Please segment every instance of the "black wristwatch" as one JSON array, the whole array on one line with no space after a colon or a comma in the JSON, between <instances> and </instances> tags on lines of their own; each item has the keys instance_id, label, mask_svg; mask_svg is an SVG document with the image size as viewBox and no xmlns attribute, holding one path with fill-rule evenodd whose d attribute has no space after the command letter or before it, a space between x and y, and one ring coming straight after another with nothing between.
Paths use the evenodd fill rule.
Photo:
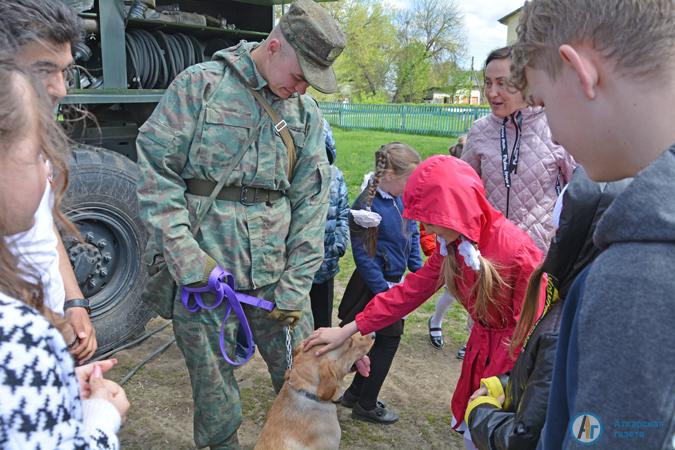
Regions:
<instances>
[{"instance_id":1,"label":"black wristwatch","mask_svg":"<svg viewBox=\"0 0 675 450\"><path fill-rule=\"evenodd\" d=\"M64 313L67 309L75 307L80 307L85 308L85 309L89 315L91 311L90 307L90 303L88 299L81 298L78 298L74 299L70 299L65 301L64 306Z\"/></svg>"}]
</instances>

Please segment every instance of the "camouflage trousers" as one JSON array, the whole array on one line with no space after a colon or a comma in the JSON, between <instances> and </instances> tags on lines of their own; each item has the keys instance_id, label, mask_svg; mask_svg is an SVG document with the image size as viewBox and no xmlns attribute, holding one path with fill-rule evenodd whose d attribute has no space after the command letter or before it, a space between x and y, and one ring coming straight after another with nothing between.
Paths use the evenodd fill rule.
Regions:
<instances>
[{"instance_id":1,"label":"camouflage trousers","mask_svg":"<svg viewBox=\"0 0 675 450\"><path fill-rule=\"evenodd\" d=\"M236 433L241 423L242 413L239 390L232 366L225 361L221 353L219 339L221 323L225 313L225 304L214 310L189 313L178 300L174 305L173 328L178 346L183 354L190 376L194 405L194 440L198 448L207 447L214 449L239 449ZM267 318L267 310L243 305L258 349L267 365L275 391L279 391L283 385L286 366L286 333L283 325ZM313 326L309 297L301 319L292 330L292 345L296 346L311 333ZM239 322L235 314L231 313L225 325L225 347L230 358L234 358L236 338ZM273 301L274 284L244 293Z\"/></svg>"}]
</instances>

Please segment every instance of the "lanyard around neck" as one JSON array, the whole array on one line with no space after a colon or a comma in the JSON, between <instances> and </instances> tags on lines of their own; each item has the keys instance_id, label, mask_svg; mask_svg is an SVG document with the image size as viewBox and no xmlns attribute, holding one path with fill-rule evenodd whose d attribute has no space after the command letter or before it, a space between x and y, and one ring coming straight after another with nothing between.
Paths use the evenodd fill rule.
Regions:
<instances>
[{"instance_id":1,"label":"lanyard around neck","mask_svg":"<svg viewBox=\"0 0 675 450\"><path fill-rule=\"evenodd\" d=\"M504 183L507 190L507 201L505 215L508 219L509 211L511 180L511 173L517 173L521 141L522 127L522 112L518 111L503 119L500 135L501 154ZM510 117L514 124L516 133L513 148L509 159L506 126Z\"/></svg>"},{"instance_id":2,"label":"lanyard around neck","mask_svg":"<svg viewBox=\"0 0 675 450\"><path fill-rule=\"evenodd\" d=\"M522 118L522 112L518 111L510 116L504 118L500 132L500 138L502 161L502 167L505 186L507 189L511 187L511 173L517 173L517 167L519 159L519 155L521 142ZM516 133L513 147L509 160L506 126L507 123L510 117L514 124Z\"/></svg>"}]
</instances>

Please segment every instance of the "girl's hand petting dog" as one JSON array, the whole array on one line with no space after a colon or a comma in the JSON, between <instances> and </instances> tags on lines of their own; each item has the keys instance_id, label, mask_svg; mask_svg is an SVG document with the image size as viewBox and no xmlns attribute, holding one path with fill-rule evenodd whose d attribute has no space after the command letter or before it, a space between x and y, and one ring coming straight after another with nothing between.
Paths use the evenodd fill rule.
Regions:
<instances>
[{"instance_id":1,"label":"girl's hand petting dog","mask_svg":"<svg viewBox=\"0 0 675 450\"><path fill-rule=\"evenodd\" d=\"M323 328L316 329L303 343L303 350L307 350L317 345L325 345L315 352L317 357L329 351L338 347L358 331L355 322L351 322L343 327ZM362 376L367 377L370 372L370 361L367 355L355 363L357 370Z\"/></svg>"},{"instance_id":2,"label":"girl's hand petting dog","mask_svg":"<svg viewBox=\"0 0 675 450\"><path fill-rule=\"evenodd\" d=\"M303 343L303 350L307 350L317 345L325 344L322 348L316 351L316 356L320 356L325 353L338 347L354 334L359 331L358 330L355 322L351 322L343 327L324 328L320 328L314 331Z\"/></svg>"}]
</instances>

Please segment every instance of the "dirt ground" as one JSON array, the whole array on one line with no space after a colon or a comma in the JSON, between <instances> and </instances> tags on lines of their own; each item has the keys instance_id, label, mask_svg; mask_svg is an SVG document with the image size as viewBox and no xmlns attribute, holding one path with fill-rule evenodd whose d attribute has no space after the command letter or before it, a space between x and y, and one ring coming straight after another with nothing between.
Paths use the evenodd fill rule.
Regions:
<instances>
[{"instance_id":1,"label":"dirt ground","mask_svg":"<svg viewBox=\"0 0 675 450\"><path fill-rule=\"evenodd\" d=\"M453 333L446 331L446 348L436 351L428 342L426 323L434 304L427 304L408 319L402 342L380 396L390 406L401 414L399 423L387 426L366 423L351 419L349 410L338 405L337 409L342 430L341 449L463 449L461 437L450 429L450 398L461 368L461 362L454 357L461 338L452 338ZM127 449L195 449L192 437L192 400L188 374L180 352L175 344L144 367L124 386L133 407L121 432L122 446ZM239 432L240 441L244 449L252 448L263 425L266 413L274 398L274 394L265 364L257 353L252 360L236 372L242 396L244 420ZM110 378L118 381L133 367L153 351L173 337L170 326L138 346L118 353L119 364L110 374ZM454 320L452 317L444 323L444 329L462 328L461 320ZM147 325L148 330L156 329L164 323L163 319L155 318ZM351 379L349 375L344 382L344 387L348 386Z\"/></svg>"}]
</instances>

